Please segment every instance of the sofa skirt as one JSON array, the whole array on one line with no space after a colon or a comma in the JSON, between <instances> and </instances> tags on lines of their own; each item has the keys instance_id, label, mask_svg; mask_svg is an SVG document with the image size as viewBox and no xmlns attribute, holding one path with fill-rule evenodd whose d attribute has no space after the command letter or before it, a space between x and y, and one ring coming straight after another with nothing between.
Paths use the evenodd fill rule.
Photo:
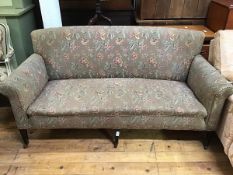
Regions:
<instances>
[{"instance_id":1,"label":"sofa skirt","mask_svg":"<svg viewBox=\"0 0 233 175\"><path fill-rule=\"evenodd\" d=\"M49 116L51 117L43 116L33 116L29 117L29 128L36 129L57 129L61 128L66 129L64 128L97 129L101 129L99 128L108 129L160 129L183 130L206 130L206 126L204 118L196 116L197 117L185 116L159 116L147 115L145 116Z\"/></svg>"}]
</instances>

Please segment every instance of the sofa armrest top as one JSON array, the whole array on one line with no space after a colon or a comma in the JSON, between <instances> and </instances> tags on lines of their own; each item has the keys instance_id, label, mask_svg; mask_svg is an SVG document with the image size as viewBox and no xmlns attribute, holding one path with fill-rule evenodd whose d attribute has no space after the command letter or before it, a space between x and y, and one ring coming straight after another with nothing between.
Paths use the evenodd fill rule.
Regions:
<instances>
[{"instance_id":1,"label":"sofa armrest top","mask_svg":"<svg viewBox=\"0 0 233 175\"><path fill-rule=\"evenodd\" d=\"M16 119L18 126L22 126L22 123L18 123L18 121L23 122L22 118L26 116L26 111L29 106L37 97L45 86L48 80L48 78L44 62L41 56L36 54L33 54L14 71L13 71L11 75L2 82L0 84L0 93L8 97L10 101L14 115Z\"/></svg>"},{"instance_id":2,"label":"sofa armrest top","mask_svg":"<svg viewBox=\"0 0 233 175\"><path fill-rule=\"evenodd\" d=\"M194 58L194 59L190 69L188 78L187 82L190 87L198 99L205 107L207 111L208 115L206 119L208 129L212 130L216 129L222 110L223 107L226 100L229 96L233 94L233 87L231 83L232 82L227 81L223 76L200 55L199 55Z\"/></svg>"},{"instance_id":3,"label":"sofa armrest top","mask_svg":"<svg viewBox=\"0 0 233 175\"><path fill-rule=\"evenodd\" d=\"M0 93L9 97L10 98L15 94L17 95L23 107L27 107L39 94L44 87L48 80L48 78L44 62L41 56L37 55L38 54L33 54L14 71L7 79L0 84Z\"/></svg>"}]
</instances>

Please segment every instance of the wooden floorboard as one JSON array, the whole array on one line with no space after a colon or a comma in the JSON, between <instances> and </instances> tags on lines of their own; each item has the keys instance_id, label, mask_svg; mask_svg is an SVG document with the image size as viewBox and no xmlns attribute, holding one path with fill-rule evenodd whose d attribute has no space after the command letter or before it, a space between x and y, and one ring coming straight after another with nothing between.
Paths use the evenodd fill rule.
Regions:
<instances>
[{"instance_id":1,"label":"wooden floorboard","mask_svg":"<svg viewBox=\"0 0 233 175\"><path fill-rule=\"evenodd\" d=\"M208 150L204 150L200 140L200 133L195 132L173 131L134 130L123 130L121 136L118 148L114 149L112 144L100 130L31 130L29 135L30 139L30 143L29 148L23 149L20 140L19 134L16 128L12 114L7 112L7 110L0 111L0 175L142 175L146 174L151 175L233 175L233 170L226 155L224 154L222 146L216 136L212 141L212 143Z\"/></svg>"}]
</instances>

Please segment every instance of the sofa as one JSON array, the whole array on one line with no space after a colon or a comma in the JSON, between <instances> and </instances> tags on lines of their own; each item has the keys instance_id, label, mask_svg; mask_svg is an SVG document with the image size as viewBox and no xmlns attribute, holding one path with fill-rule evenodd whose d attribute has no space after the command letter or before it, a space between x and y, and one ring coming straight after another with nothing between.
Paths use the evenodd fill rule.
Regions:
<instances>
[{"instance_id":1,"label":"sofa","mask_svg":"<svg viewBox=\"0 0 233 175\"><path fill-rule=\"evenodd\" d=\"M66 27L36 30L31 33L34 53L11 74L0 86L0 92L9 98L17 125L26 148L29 142L27 131L31 129L87 128L96 129L112 129L117 131L113 146L117 146L120 129L161 129L174 130L215 131L217 127L225 100L233 93L233 86L223 76L200 55L204 37L203 33L197 31L167 28L122 26L81 26L77 27Z\"/></svg>"},{"instance_id":2,"label":"sofa","mask_svg":"<svg viewBox=\"0 0 233 175\"><path fill-rule=\"evenodd\" d=\"M215 38L211 42L209 61L210 63L214 65L219 72L230 81L233 82L233 69L232 58L233 52L232 48L233 42L233 30L221 30L215 34ZM231 95L226 102L226 103L223 109L222 116L220 122L220 124L217 130L217 133L224 147L224 151L228 156L230 160L232 165L233 165L233 95Z\"/></svg>"}]
</instances>

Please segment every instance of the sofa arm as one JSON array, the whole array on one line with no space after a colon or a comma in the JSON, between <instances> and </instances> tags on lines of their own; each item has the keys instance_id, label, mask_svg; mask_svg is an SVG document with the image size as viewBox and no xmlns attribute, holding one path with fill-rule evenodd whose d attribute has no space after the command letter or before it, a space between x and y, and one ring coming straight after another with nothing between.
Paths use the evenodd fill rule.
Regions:
<instances>
[{"instance_id":1,"label":"sofa arm","mask_svg":"<svg viewBox=\"0 0 233 175\"><path fill-rule=\"evenodd\" d=\"M231 95L228 99L226 105L224 107L223 114L223 118L222 116L221 122L218 128L217 133L224 147L224 150L226 154L228 154L230 147L233 143L233 109L233 95ZM233 156L232 159L233 161Z\"/></svg>"},{"instance_id":2,"label":"sofa arm","mask_svg":"<svg viewBox=\"0 0 233 175\"><path fill-rule=\"evenodd\" d=\"M36 98L39 95L46 84L48 80L48 78L44 62L41 56L37 55L38 54L33 54L13 72L12 73L7 79L1 83L0 84L0 93L7 97L8 97L9 100L11 104L12 110L13 111L17 126L20 129L25 129L29 127L28 122L28 118L26 113L27 109L29 106Z\"/></svg>"},{"instance_id":3,"label":"sofa arm","mask_svg":"<svg viewBox=\"0 0 233 175\"><path fill-rule=\"evenodd\" d=\"M229 96L233 94L233 87L231 83L232 82L227 81L217 70L206 61L202 56L198 55L194 59L190 69L187 82L193 92L201 103L203 104L207 111L208 115L206 119L207 129L210 130L216 130L219 120L221 115L222 109L226 100Z\"/></svg>"}]
</instances>

